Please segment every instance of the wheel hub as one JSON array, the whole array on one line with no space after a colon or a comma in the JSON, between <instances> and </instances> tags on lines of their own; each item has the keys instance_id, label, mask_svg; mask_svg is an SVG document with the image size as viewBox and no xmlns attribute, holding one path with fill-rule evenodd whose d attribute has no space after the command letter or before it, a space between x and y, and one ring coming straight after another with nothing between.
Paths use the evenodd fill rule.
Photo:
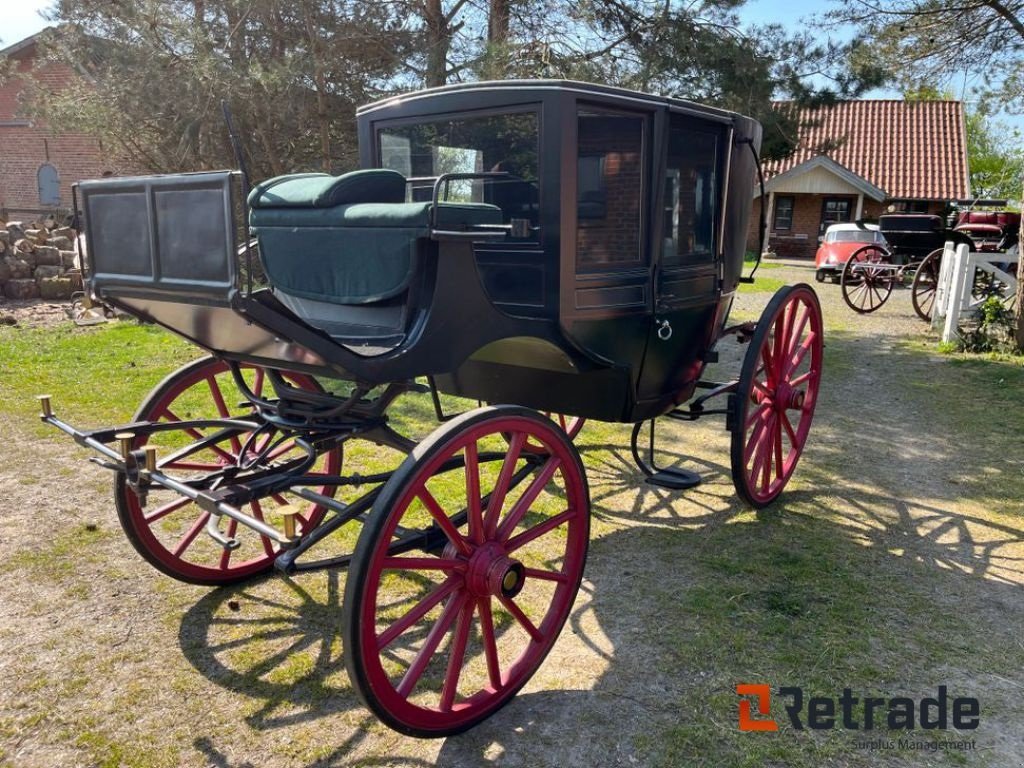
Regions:
<instances>
[{"instance_id":1,"label":"wheel hub","mask_svg":"<svg viewBox=\"0 0 1024 768\"><path fill-rule=\"evenodd\" d=\"M470 592L478 597L493 596L515 597L523 588L525 581L525 569L522 563L509 557L498 543L490 542L479 547L470 557L466 574L466 585Z\"/></svg>"},{"instance_id":2,"label":"wheel hub","mask_svg":"<svg viewBox=\"0 0 1024 768\"><path fill-rule=\"evenodd\" d=\"M798 410L803 408L805 400L805 392L794 388L786 382L783 382L778 385L773 399L775 407L780 411L789 410Z\"/></svg>"}]
</instances>

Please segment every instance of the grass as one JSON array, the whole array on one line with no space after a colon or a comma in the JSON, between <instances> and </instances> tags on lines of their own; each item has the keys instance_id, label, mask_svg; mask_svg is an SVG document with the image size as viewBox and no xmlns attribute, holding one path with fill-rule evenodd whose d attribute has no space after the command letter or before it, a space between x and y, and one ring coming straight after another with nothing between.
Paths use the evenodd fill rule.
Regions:
<instances>
[{"instance_id":1,"label":"grass","mask_svg":"<svg viewBox=\"0 0 1024 768\"><path fill-rule=\"evenodd\" d=\"M11 434L28 435L9 451L5 489L24 488L24 496L1 502L0 526L29 518L42 535L17 544L0 562L10 622L0 625L0 638L21 663L0 668L8 699L0 704L0 765L76 764L106 766L225 765L307 766L322 765L634 764L660 766L962 765L959 753L877 752L852 746L865 733L794 731L776 697L771 715L784 726L775 734L741 733L736 727L736 683L802 686L808 695L837 696L845 686L865 695L929 695L939 683L982 700L983 719L971 764L1008 765L1020 751L1021 608L1024 472L1019 436L1024 433L1024 366L1014 360L938 356L920 341L907 341L882 349L846 314L831 319L826 357L827 382L809 449L784 500L756 514L737 503L728 479L727 438L719 423L659 427L666 462L685 461L705 474L706 485L682 496L646 486L628 461L628 425L588 424L579 439L593 499L592 541L583 592L554 652L513 705L467 734L440 742L407 740L378 724L359 704L344 671L339 635L345 577L339 570L218 590L187 587L158 576L130 550L109 512L108 478L97 470L69 472L66 464L39 460L66 450L70 443L38 423L33 395L44 386L68 421L94 425L121 422L165 373L197 354L193 348L153 328L123 322L86 330L0 330L0 417ZM398 402L393 421L421 435L434 427L428 398L411 397ZM372 446L352 446L345 467L368 472L392 460ZM81 486L72 503L46 502L56 484ZM749 286L757 292L776 290L774 275Z\"/></svg>"},{"instance_id":2,"label":"grass","mask_svg":"<svg viewBox=\"0 0 1024 768\"><path fill-rule=\"evenodd\" d=\"M39 408L34 399L37 394L51 394L56 414L75 420L108 424L129 421L136 406L168 371L201 354L196 348L154 326L120 322L101 326L83 328L67 325L51 328L27 329L0 328L0 358L10 362L0 367L0 401L5 402L4 417L25 425L32 421ZM35 433L39 436L56 434L49 426L37 425Z\"/></svg>"}]
</instances>

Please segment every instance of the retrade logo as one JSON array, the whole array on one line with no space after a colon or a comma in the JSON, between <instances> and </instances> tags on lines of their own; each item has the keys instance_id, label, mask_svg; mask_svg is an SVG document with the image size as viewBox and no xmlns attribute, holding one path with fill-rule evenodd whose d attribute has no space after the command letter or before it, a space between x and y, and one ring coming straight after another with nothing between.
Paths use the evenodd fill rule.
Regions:
<instances>
[{"instance_id":1,"label":"retrade logo","mask_svg":"<svg viewBox=\"0 0 1024 768\"><path fill-rule=\"evenodd\" d=\"M846 688L837 697L821 696L805 697L803 689L798 687L780 687L775 693L784 700L784 708L793 729L828 730L838 728L849 730L873 730L877 728L910 731L920 728L926 730L945 730L951 727L959 731L978 729L980 722L980 702L974 697L949 697L946 685L939 685L936 696L917 699L901 696L891 698L854 696L851 689ZM765 684L737 684L736 693L740 696L738 726L741 731L779 731L779 724L770 717L771 703L771 688ZM753 715L752 704L756 700L757 718Z\"/></svg>"}]
</instances>

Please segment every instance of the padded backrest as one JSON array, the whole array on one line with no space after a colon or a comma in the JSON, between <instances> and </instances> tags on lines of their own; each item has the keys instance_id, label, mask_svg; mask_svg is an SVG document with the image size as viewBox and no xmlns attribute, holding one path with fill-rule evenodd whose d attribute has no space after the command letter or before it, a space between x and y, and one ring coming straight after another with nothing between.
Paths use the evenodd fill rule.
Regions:
<instances>
[{"instance_id":1,"label":"padded backrest","mask_svg":"<svg viewBox=\"0 0 1024 768\"><path fill-rule=\"evenodd\" d=\"M300 298L345 305L370 304L391 299L407 289L414 274L421 239L429 237L432 223L436 229L465 231L481 224L501 224L501 210L494 205L474 203L440 203L432 219L430 202L405 203L405 178L394 170L372 169L334 177L323 174L299 174L272 179L256 187L250 196L250 224L258 240L263 264L272 285L278 290Z\"/></svg>"},{"instance_id":2,"label":"padded backrest","mask_svg":"<svg viewBox=\"0 0 1024 768\"><path fill-rule=\"evenodd\" d=\"M343 205L363 203L402 203L405 199L405 177L395 171L387 169L367 169L336 176L319 173L293 174L273 178L260 183L251 192L248 199L249 207L253 209L282 208L330 208Z\"/></svg>"}]
</instances>

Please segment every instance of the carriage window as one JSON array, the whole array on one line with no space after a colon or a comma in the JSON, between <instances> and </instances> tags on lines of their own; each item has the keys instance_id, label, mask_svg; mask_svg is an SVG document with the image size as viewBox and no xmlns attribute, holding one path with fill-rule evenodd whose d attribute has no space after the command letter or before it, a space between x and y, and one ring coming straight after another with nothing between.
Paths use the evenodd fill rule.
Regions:
<instances>
[{"instance_id":1,"label":"carriage window","mask_svg":"<svg viewBox=\"0 0 1024 768\"><path fill-rule=\"evenodd\" d=\"M715 251L715 222L717 211L719 134L687 127L688 119L673 115L671 123L664 196L663 223L663 263L667 265L705 263L713 260Z\"/></svg>"},{"instance_id":2,"label":"carriage window","mask_svg":"<svg viewBox=\"0 0 1024 768\"><path fill-rule=\"evenodd\" d=\"M619 265L634 265L641 261L641 221L643 190L643 153L644 117L583 109L578 115L577 200L577 268L583 270Z\"/></svg>"},{"instance_id":3,"label":"carriage window","mask_svg":"<svg viewBox=\"0 0 1024 768\"><path fill-rule=\"evenodd\" d=\"M394 169L414 180L409 186L409 200L423 201L431 199L434 179L442 174L500 172L508 174L501 178L452 181L441 191L449 201L493 204L501 208L506 224L513 218L528 219L535 228L539 222L538 116L534 111L473 117L453 117L436 121L388 126L378 132L379 167Z\"/></svg>"}]
</instances>

